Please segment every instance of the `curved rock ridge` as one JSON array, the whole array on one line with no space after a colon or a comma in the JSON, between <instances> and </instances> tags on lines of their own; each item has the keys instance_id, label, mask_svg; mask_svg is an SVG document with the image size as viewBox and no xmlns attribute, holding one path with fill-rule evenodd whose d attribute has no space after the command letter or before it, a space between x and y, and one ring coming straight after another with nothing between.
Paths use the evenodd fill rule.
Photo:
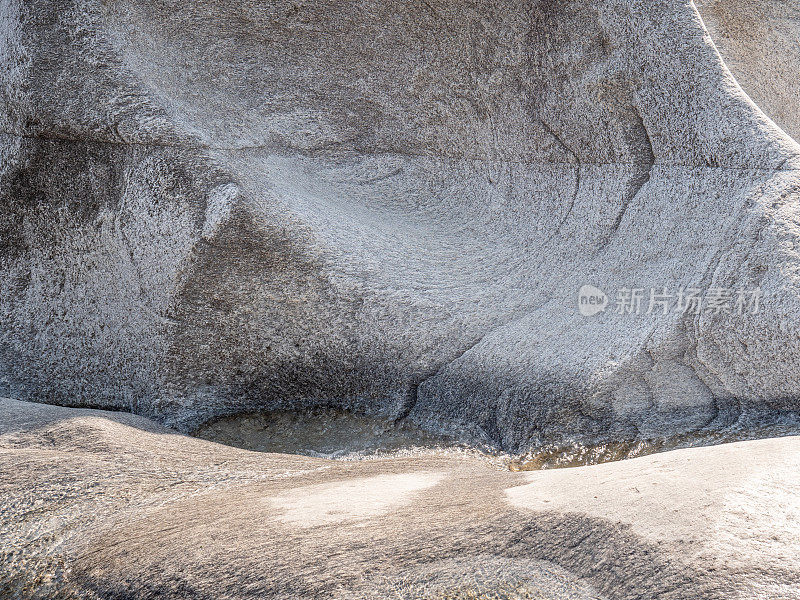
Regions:
<instances>
[{"instance_id":1,"label":"curved rock ridge","mask_svg":"<svg viewBox=\"0 0 800 600\"><path fill-rule=\"evenodd\" d=\"M0 573L0 597L18 600L47 599L251 598L420 599L596 600L630 598L719 600L762 598L800 599L800 537L796 517L800 487L800 438L789 437L683 450L589 467L514 474L473 457L433 454L349 463L289 455L249 452L183 436L135 415L0 400Z\"/></svg>"},{"instance_id":2,"label":"curved rock ridge","mask_svg":"<svg viewBox=\"0 0 800 600\"><path fill-rule=\"evenodd\" d=\"M324 2L93 0L6 2L0 3L0 60L3 64L0 151L0 370L5 389L18 397L66 405L126 409L188 431L214 417L238 412L330 406L401 418L514 450L549 440L668 434L729 422L744 408L794 410L800 397L797 266L800 147L754 105L725 66L692 2L658 1ZM628 289L665 290L672 302L666 315L643 299L640 314L617 314L614 299ZM679 291L730 290L727 310L676 311ZM612 305L590 318L579 312L578 292L585 284L603 290ZM735 310L736 292L762 293L759 306Z\"/></svg>"},{"instance_id":3,"label":"curved rock ridge","mask_svg":"<svg viewBox=\"0 0 800 600\"><path fill-rule=\"evenodd\" d=\"M796 2L786 2L779 0L701 0L696 3L716 45L738 82L755 103L795 140L800 139L800 85L795 74L800 67L800 53L797 42L800 31L800 5Z\"/></svg>"}]
</instances>

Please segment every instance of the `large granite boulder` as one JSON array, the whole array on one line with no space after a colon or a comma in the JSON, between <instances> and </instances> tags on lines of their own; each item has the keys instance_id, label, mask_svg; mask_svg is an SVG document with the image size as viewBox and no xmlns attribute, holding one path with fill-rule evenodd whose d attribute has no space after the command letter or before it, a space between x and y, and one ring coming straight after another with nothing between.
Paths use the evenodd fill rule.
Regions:
<instances>
[{"instance_id":1,"label":"large granite boulder","mask_svg":"<svg viewBox=\"0 0 800 600\"><path fill-rule=\"evenodd\" d=\"M649 436L727 424L744 410L794 409L800 396L800 281L798 277L800 147L750 101L721 59L692 1L307 1L6 0L0 4L0 375L7 394L63 405L130 410L187 430L213 417L243 411L328 405L403 418L516 450L542 441ZM589 284L608 307L590 318L579 311L578 291ZM704 297L699 311L682 296L691 289ZM650 311L650 291L670 297ZM642 293L640 309L624 301Z\"/></svg>"}]
</instances>

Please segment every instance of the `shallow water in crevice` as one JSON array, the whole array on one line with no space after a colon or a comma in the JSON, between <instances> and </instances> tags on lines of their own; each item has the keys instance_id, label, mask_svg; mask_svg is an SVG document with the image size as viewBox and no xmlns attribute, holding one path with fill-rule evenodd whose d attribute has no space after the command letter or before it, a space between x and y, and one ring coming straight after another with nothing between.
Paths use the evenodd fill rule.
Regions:
<instances>
[{"instance_id":1,"label":"shallow water in crevice","mask_svg":"<svg viewBox=\"0 0 800 600\"><path fill-rule=\"evenodd\" d=\"M411 424L357 414L339 409L327 408L315 408L302 411L276 411L261 413L250 413L222 418L203 425L193 435L200 438L248 450L275 453L297 454L336 459L360 459L391 454L451 449L467 449L465 445L452 438L425 431Z\"/></svg>"},{"instance_id":2,"label":"shallow water in crevice","mask_svg":"<svg viewBox=\"0 0 800 600\"><path fill-rule=\"evenodd\" d=\"M340 460L361 460L394 456L453 453L483 457L495 464L516 471L524 471L585 466L634 458L672 450L767 438L800 435L800 415L796 413L764 413L742 414L733 424L667 436L609 441L594 444L578 443L553 444L535 447L522 454L509 454L487 446L477 447L451 437L422 429L410 423L361 415L335 408L315 408L302 411L279 411L243 414L221 418L205 424L193 433L195 437L247 450L273 453L296 454Z\"/></svg>"},{"instance_id":3,"label":"shallow water in crevice","mask_svg":"<svg viewBox=\"0 0 800 600\"><path fill-rule=\"evenodd\" d=\"M572 444L550 445L534 448L508 461L508 468L514 471L527 471L585 466L635 458L678 449L709 446L744 441L800 435L800 414L793 412L760 412L742 413L734 423L724 426L713 427L665 436L612 441L594 444Z\"/></svg>"}]
</instances>

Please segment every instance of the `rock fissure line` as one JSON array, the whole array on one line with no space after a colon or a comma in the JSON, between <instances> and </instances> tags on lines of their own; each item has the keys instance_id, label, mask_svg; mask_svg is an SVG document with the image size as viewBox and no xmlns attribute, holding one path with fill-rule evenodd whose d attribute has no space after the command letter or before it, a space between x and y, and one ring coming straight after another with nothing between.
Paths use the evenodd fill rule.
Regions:
<instances>
[{"instance_id":1,"label":"rock fissure line","mask_svg":"<svg viewBox=\"0 0 800 600\"><path fill-rule=\"evenodd\" d=\"M140 142L134 141L124 142L96 139L83 139L68 137L23 134L4 131L0 131L0 135L30 140L129 147L159 148L181 150L206 150L220 152L242 152L264 150L273 150L275 154L299 155L308 158L318 157L318 153L335 145L328 144L307 150L281 147L271 144L226 147L207 144L172 144L160 142ZM792 158L800 159L800 154L784 157L778 167L756 166L740 166L717 164L693 164L677 162L660 162L652 164L640 161L581 161L580 165L587 166L629 167L650 165L650 167L681 168L693 170L718 170L737 171L745 173L756 172L800 172L800 166L785 168L785 164ZM492 158L462 155L434 154L417 153L403 150L370 151L361 149L349 149L348 152L364 157L401 156L413 159L449 160L471 162L513 164L523 166L576 166L575 162L559 161L525 160L513 160L505 158Z\"/></svg>"},{"instance_id":2,"label":"rock fissure line","mask_svg":"<svg viewBox=\"0 0 800 600\"><path fill-rule=\"evenodd\" d=\"M559 144L564 150L574 158L576 166L574 191L570 202L564 215L560 220L556 228L556 232L560 232L561 228L569 217L577 201L581 182L581 170L582 164L579 157L553 130L544 120L540 119L540 122L544 128Z\"/></svg>"},{"instance_id":3,"label":"rock fissure line","mask_svg":"<svg viewBox=\"0 0 800 600\"><path fill-rule=\"evenodd\" d=\"M495 332L516 322L520 317L534 313L549 303L550 299L534 308L528 313L520 309L513 311L512 317L499 325L490 329L481 335L473 342L460 351L451 359L430 370L428 374L423 376L419 382L412 384L407 395L407 399L395 420L396 423L401 421L408 417L418 402L419 398L418 394L420 386L440 375L445 369L459 360L479 345L482 341Z\"/></svg>"},{"instance_id":4,"label":"rock fissure line","mask_svg":"<svg viewBox=\"0 0 800 600\"><path fill-rule=\"evenodd\" d=\"M419 387L428 381L436 377L447 367L457 361L483 341L488 335L505 325L501 325L488 331L480 336L477 340L470 344L457 354L451 359L430 370L428 374L424 375L421 380L417 383L412 384L409 390L406 401L397 416L394 422L399 422L408 417L418 403L419 397L418 395Z\"/></svg>"}]
</instances>

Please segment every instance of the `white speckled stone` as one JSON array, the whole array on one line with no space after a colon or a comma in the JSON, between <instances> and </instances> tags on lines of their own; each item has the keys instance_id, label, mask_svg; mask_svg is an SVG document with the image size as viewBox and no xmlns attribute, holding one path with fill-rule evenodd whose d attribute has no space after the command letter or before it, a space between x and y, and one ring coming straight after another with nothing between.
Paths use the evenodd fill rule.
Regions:
<instances>
[{"instance_id":1,"label":"white speckled stone","mask_svg":"<svg viewBox=\"0 0 800 600\"><path fill-rule=\"evenodd\" d=\"M0 124L0 377L6 390L18 397L60 404L125 409L189 430L215 416L248 410L330 405L401 417L517 450L544 440L615 438L689 431L735 418L740 409L798 408L800 349L798 278L800 147L753 104L723 63L692 1L606 1L379 2L87 0L0 1ZM606 290L688 286L763 289L763 308L757 315L579 315L575 294L584 283Z\"/></svg>"}]
</instances>

